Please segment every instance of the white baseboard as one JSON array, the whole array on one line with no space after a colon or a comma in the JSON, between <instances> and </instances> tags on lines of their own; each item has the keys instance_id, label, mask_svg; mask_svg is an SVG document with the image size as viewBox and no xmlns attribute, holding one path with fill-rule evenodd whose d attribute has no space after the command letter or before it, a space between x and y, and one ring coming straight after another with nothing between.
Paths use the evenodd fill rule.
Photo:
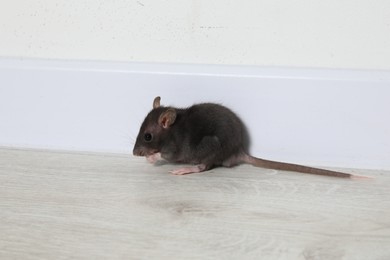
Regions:
<instances>
[{"instance_id":1,"label":"white baseboard","mask_svg":"<svg viewBox=\"0 0 390 260\"><path fill-rule=\"evenodd\" d=\"M251 154L263 158L315 165L356 168L390 169L390 71L363 71L312 69L269 68L236 66L217 66L127 63L0 59L0 146L102 152L131 153L138 129L145 115L151 109L153 97L161 95L163 105L188 106L197 102L218 102L230 107L240 115L248 127L252 141Z\"/></svg>"}]
</instances>

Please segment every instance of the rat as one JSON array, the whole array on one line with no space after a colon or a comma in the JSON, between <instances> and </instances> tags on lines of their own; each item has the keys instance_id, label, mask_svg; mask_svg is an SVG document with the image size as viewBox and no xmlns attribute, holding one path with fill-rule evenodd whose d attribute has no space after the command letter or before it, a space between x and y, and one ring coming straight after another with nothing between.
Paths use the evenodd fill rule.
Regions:
<instances>
[{"instance_id":1,"label":"rat","mask_svg":"<svg viewBox=\"0 0 390 260\"><path fill-rule=\"evenodd\" d=\"M161 97L156 97L153 102L153 108L146 117L140 128L133 151L134 156L144 156L149 162L166 161L172 163L189 164L193 166L179 168L170 172L176 175L181 175L206 171L216 167L231 167L245 163L258 167L271 169L329 176L347 178L364 178L366 177L340 172L310 167L296 164L267 160L251 156L248 151L249 137L245 126L241 120L233 111L226 107L215 103L202 103L193 105L187 108L164 107L160 105Z\"/></svg>"}]
</instances>

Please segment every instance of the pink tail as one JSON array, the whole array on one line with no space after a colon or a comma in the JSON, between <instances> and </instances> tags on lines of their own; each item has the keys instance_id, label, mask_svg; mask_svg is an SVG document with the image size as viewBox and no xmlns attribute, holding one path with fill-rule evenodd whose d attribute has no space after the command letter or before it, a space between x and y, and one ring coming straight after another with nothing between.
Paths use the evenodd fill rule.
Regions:
<instances>
[{"instance_id":1,"label":"pink tail","mask_svg":"<svg viewBox=\"0 0 390 260\"><path fill-rule=\"evenodd\" d=\"M363 179L365 178L370 179L370 177L358 176L351 174L328 170L316 168L300 165L266 160L254 157L248 155L245 158L245 162L253 165L253 166L265 168L278 170L298 172L303 173L320 175L344 178Z\"/></svg>"}]
</instances>

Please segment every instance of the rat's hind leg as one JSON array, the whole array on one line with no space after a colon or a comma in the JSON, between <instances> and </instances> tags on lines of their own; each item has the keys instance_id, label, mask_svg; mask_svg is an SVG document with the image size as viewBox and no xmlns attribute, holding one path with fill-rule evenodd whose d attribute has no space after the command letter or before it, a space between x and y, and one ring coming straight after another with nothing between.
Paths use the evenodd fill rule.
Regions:
<instances>
[{"instance_id":1,"label":"rat's hind leg","mask_svg":"<svg viewBox=\"0 0 390 260\"><path fill-rule=\"evenodd\" d=\"M238 165L242 163L243 161L243 156L246 156L241 152L237 153L239 154L235 154L231 156L227 159L226 159L222 162L222 166L227 167L233 167Z\"/></svg>"},{"instance_id":2,"label":"rat's hind leg","mask_svg":"<svg viewBox=\"0 0 390 260\"><path fill-rule=\"evenodd\" d=\"M183 161L186 163L192 163L196 165L187 167L186 167L171 171L174 175L181 175L206 171L213 167L221 164L221 159L219 158L221 153L221 145L218 137L214 136L204 136L200 142L191 152L191 158L187 161Z\"/></svg>"},{"instance_id":3,"label":"rat's hind leg","mask_svg":"<svg viewBox=\"0 0 390 260\"><path fill-rule=\"evenodd\" d=\"M220 140L217 136L206 136L202 138L202 139L196 146L193 150L191 156L193 160L196 163L212 166L221 165L223 158L224 151L223 150Z\"/></svg>"},{"instance_id":4,"label":"rat's hind leg","mask_svg":"<svg viewBox=\"0 0 390 260\"><path fill-rule=\"evenodd\" d=\"M191 166L188 167L185 167L170 171L170 173L174 174L175 175L183 175L193 173L198 173L204 171L208 169L209 168L205 166L207 165L201 164L197 165Z\"/></svg>"}]
</instances>

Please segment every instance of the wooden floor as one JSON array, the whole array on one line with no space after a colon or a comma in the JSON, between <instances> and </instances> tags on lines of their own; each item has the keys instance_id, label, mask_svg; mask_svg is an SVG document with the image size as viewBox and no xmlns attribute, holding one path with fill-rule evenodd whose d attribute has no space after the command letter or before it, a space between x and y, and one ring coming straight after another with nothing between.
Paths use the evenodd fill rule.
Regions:
<instances>
[{"instance_id":1,"label":"wooden floor","mask_svg":"<svg viewBox=\"0 0 390 260\"><path fill-rule=\"evenodd\" d=\"M78 154L54 152L0 149L0 259L365 259L390 259L390 172L380 171L349 171L376 177L372 180L350 180L260 169L245 165L231 169L221 168L205 173L182 176L173 176L167 172L176 167L172 165L152 166L142 158L120 155Z\"/></svg>"}]
</instances>

